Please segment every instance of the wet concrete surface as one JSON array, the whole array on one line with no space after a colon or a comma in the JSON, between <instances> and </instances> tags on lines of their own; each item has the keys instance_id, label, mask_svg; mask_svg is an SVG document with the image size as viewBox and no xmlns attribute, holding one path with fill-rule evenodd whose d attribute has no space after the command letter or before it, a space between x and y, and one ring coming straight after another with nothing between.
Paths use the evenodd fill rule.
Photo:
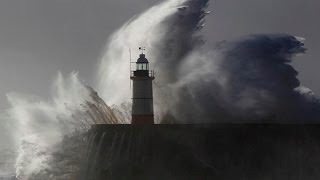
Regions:
<instances>
[{"instance_id":1,"label":"wet concrete surface","mask_svg":"<svg viewBox=\"0 0 320 180\"><path fill-rule=\"evenodd\" d=\"M90 132L88 147L84 156L81 174L78 175L79 179L91 180L110 179L157 179L161 180L174 179L275 179L283 180L288 179L320 179L320 125L291 125L269 124L213 124L209 125L141 125L137 126L125 125L101 125L93 126Z\"/></svg>"}]
</instances>

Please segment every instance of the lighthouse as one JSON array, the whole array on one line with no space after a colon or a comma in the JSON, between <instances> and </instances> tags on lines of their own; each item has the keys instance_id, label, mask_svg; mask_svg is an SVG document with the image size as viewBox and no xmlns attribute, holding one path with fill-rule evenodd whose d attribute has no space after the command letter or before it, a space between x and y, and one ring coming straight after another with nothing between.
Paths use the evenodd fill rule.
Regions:
<instances>
[{"instance_id":1,"label":"lighthouse","mask_svg":"<svg viewBox=\"0 0 320 180\"><path fill-rule=\"evenodd\" d=\"M145 48L140 47L141 52L140 56L137 61L138 62L134 62L135 66L135 70L131 71L130 79L131 79L133 83L132 86L132 117L131 124L154 124L153 100L153 91L152 82L155 78L154 75L154 71L150 70L149 69L149 62L146 57L144 53Z\"/></svg>"}]
</instances>

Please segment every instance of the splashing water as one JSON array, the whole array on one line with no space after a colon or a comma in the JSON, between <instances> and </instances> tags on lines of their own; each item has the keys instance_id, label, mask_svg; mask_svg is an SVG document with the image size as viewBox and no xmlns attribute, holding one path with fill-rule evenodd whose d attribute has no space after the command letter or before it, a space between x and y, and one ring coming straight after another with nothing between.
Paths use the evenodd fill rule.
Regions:
<instances>
[{"instance_id":1,"label":"splashing water","mask_svg":"<svg viewBox=\"0 0 320 180\"><path fill-rule=\"evenodd\" d=\"M260 123L258 122L291 123L318 123L320 115L319 112L320 108L319 99L311 92L305 93L306 90L300 86L300 82L297 78L298 72L289 64L296 55L303 54L306 50L301 38L297 38L293 36L284 34L261 34L247 36L236 40L223 42L211 49L204 47L190 53L188 57L183 60L185 63L179 67L180 81L175 84L176 96L177 97L173 108L173 112L177 119L182 119L186 122L232 122L237 123L250 122Z\"/></svg>"},{"instance_id":2,"label":"splashing water","mask_svg":"<svg viewBox=\"0 0 320 180\"><path fill-rule=\"evenodd\" d=\"M178 1L167 1L151 8L137 17L135 17L127 23L110 37L109 41L106 47L106 51L102 59L101 59L99 72L97 76L98 82L98 91L101 92L101 96L105 99L107 103L114 104L119 104L130 99L130 92L128 90L130 70L129 65L129 49L132 48L133 55L137 54L137 47L142 46L152 47L160 38L165 36L166 31L162 28L161 23L164 19L176 12L174 8L186 0ZM152 53L148 53L148 56L153 60Z\"/></svg>"},{"instance_id":3,"label":"splashing water","mask_svg":"<svg viewBox=\"0 0 320 180\"><path fill-rule=\"evenodd\" d=\"M199 32L204 25L208 0L191 1L193 0L177 1L171 0L151 8L137 17L132 19L121 28L110 38L106 52L100 63L100 70L98 76L99 90L108 103L118 104L130 98L130 91L125 88L129 83L129 60L128 49L131 47L146 46L148 59L155 68L156 76L154 92L155 106L155 116L157 122L194 123L231 122L269 122L288 123L319 122L320 101L314 94L299 92L302 88L297 78L298 72L289 64L295 56L305 53L303 38L284 34L271 34L251 35L231 41L219 43L216 47L209 47L202 38ZM138 54L135 50L133 54Z\"/></svg>"},{"instance_id":4,"label":"splashing water","mask_svg":"<svg viewBox=\"0 0 320 180\"><path fill-rule=\"evenodd\" d=\"M73 143L75 147L69 147L69 149L77 150L77 141L70 140L62 145L67 139L76 139L83 133L90 128L91 124L104 124L125 123L119 122L117 117L92 88L80 81L77 76L77 73L72 73L66 80L59 72L59 74L53 86L53 99L45 101L34 97L29 97L12 93L7 95L12 107L8 112L16 125L17 141L20 142L16 164L16 174L19 179L35 179L36 175L42 174L41 178L53 176L52 167L52 163L55 159L53 154L59 154L60 150L67 153L67 148L66 144ZM67 164L59 164L66 172L70 173L74 171L67 168L72 167L68 161L73 156L66 156L64 162ZM64 173L60 172L59 176L63 177ZM77 154L76 151L72 154Z\"/></svg>"},{"instance_id":5,"label":"splashing water","mask_svg":"<svg viewBox=\"0 0 320 180\"><path fill-rule=\"evenodd\" d=\"M168 117L179 123L228 122L261 122L271 120L275 122L300 122L304 117L308 117L308 122L317 122L318 117L319 101L314 95L307 97L298 92L300 83L296 77L298 73L289 64L296 55L303 54L305 50L302 38L284 34L266 34L249 36L232 41L220 43L215 47L207 46L199 33L204 24L205 10L208 5L208 1L204 0L197 1L188 0L184 1L167 1L148 10L139 16L129 21L111 37L105 54L101 61L98 79L99 85L99 90L104 98L110 103L118 104L130 98L130 92L124 86L129 85L129 65L128 51L130 47L146 46L149 59L155 68L156 80L154 91L156 121L167 121ZM114 94L108 98L108 94ZM186 7L181 9L176 7Z\"/></svg>"},{"instance_id":6,"label":"splashing water","mask_svg":"<svg viewBox=\"0 0 320 180\"><path fill-rule=\"evenodd\" d=\"M203 43L202 38L196 34L203 26L205 14L205 9L208 5L208 0L193 1L191 0L169 0L151 8L140 15L132 19L111 36L107 45L106 51L100 62L100 68L97 77L98 85L98 90L103 98L109 104L118 104L130 100L130 91L128 91L129 83L129 48L132 48L134 58L138 53L137 51L139 46L146 46L147 50L146 54L151 63L151 67L154 67L157 76L156 79L155 98L158 99L163 96L169 96L164 99L170 99L170 94L167 90L170 89L170 84L177 82L176 70L183 58L198 45ZM155 111L158 122L160 116L168 110L162 105L170 103L170 101L163 102L155 101ZM186 9L180 10L179 7L186 7Z\"/></svg>"},{"instance_id":7,"label":"splashing water","mask_svg":"<svg viewBox=\"0 0 320 180\"><path fill-rule=\"evenodd\" d=\"M53 179L62 179L71 176L72 172L77 171L77 165L70 163L72 158L77 158L76 154L82 154L74 147L79 147L84 142L80 140L86 130L93 124L105 123L109 124L118 123L128 123L130 104L124 103L129 97L129 91L124 91L125 88L121 88L128 79L124 74L129 73L129 68L116 69L113 67L125 67L124 65L128 63L128 58L124 52L129 49L125 47L137 47L138 45L151 46L156 45L161 38L165 38L166 34L172 30L169 26L176 22L171 20L173 16L177 22L179 16L186 16L178 12L177 7L189 2L185 0L181 1L175 1L171 0L151 8L137 18L132 20L112 36L105 56L101 62L102 64L99 75L101 77L106 77L109 79L101 79L99 90L106 101L110 104L116 104L109 108L93 89L81 82L77 77L77 73L73 73L65 80L60 73L54 84L53 89L53 99L45 101L35 97L30 97L12 93L8 95L8 99L12 107L9 111L11 118L14 119L17 126L19 150L16 165L16 174L19 179L40 179L46 177ZM182 27L180 30L176 30L175 34L187 34L194 30L182 31ZM154 53L150 53L150 59L158 59L159 54ZM173 57L183 56L183 53L178 53L174 52L169 55ZM57 159L62 156L64 160L57 164ZM157 52L158 49L149 49L150 52ZM142 35L140 36L132 36L133 33ZM169 37L166 42L172 41ZM181 25L186 24L182 20ZM176 41L182 45L183 42ZM158 48L165 48L163 45ZM160 63L161 66L165 65Z\"/></svg>"},{"instance_id":8,"label":"splashing water","mask_svg":"<svg viewBox=\"0 0 320 180\"><path fill-rule=\"evenodd\" d=\"M80 153L79 150L83 142L82 138L86 139L82 134L89 128L91 124L99 124L128 123L130 103L123 103L129 96L129 92L124 92L122 86L124 81L128 79L124 75L128 72L125 68L116 71L115 68L100 69L99 76L118 77L118 79L104 81L105 85L99 86L105 100L114 106L108 107L93 89L81 82L77 77L77 73L72 73L66 80L60 73L53 86L53 98L49 100L41 100L40 98L11 93L7 97L12 107L8 113L16 125L18 147L18 156L16 162L16 174L19 179L41 179L49 177L52 179L64 179L72 176L71 173L77 171L77 165L74 161ZM163 31L159 28L161 24L170 22L165 20L171 16L176 15L177 11L176 7L187 2L186 0L182 1L174 1L170 0L163 3L148 10L139 17L127 24L119 31L113 35L112 39L119 39L118 41L111 41L104 59L111 59L114 67L120 67L124 64L128 63L126 55L123 52L125 47L135 47L139 44L143 45L154 44L170 30L168 28ZM130 36L129 44L123 41L126 39L125 34L130 34L132 33L140 33L148 36L145 38ZM152 39L152 33L160 34ZM146 20L147 16L153 17ZM124 35L119 38L120 33ZM122 33L123 29L127 33ZM102 64L104 68L108 66ZM59 161L56 159L64 159ZM110 58L117 57L117 59Z\"/></svg>"},{"instance_id":9,"label":"splashing water","mask_svg":"<svg viewBox=\"0 0 320 180\"><path fill-rule=\"evenodd\" d=\"M65 179L72 178L72 174L78 170L79 157L82 153L81 148L88 139L84 134L89 128L91 124L105 124L128 123L130 118L130 103L126 102L130 99L129 82L129 48L132 48L133 57L138 54L136 47L147 46L147 56L156 72L155 95L155 110L157 121L172 119L172 121L182 123L191 122L195 123L204 122L240 122L244 119L248 120L262 119L277 116L289 118L295 117L300 118L307 114L310 119L319 119L319 101L311 91L301 86L296 78L297 72L288 64L296 54L304 53L302 39L287 35L261 35L247 37L239 40L221 43L213 48L206 46L202 37L198 33L204 24L208 0L168 0L149 9L140 15L131 19L122 27L110 37L103 57L100 61L99 71L97 75L97 86L103 100L98 95L91 87L81 82L77 77L77 73L72 73L66 80L60 73L53 86L53 95L51 99L44 100L34 97L10 93L8 99L12 107L8 112L11 118L16 125L16 138L19 146L16 164L16 174L19 179ZM302 113L290 115L293 111ZM270 86L264 82L273 82Z\"/></svg>"}]
</instances>

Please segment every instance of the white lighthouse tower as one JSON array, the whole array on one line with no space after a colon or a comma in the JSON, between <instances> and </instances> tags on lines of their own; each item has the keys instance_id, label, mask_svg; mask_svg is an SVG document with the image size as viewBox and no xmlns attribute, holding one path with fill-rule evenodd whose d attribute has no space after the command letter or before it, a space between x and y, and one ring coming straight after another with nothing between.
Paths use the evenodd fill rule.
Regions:
<instances>
[{"instance_id":1,"label":"white lighthouse tower","mask_svg":"<svg viewBox=\"0 0 320 180\"><path fill-rule=\"evenodd\" d=\"M130 78L133 82L132 105L132 119L131 124L154 124L153 99L153 93L152 82L155 78L154 75L154 71L150 70L149 69L149 63L145 56L146 55L142 52L146 49L140 47L141 52L140 56L135 64L135 70L131 72Z\"/></svg>"}]
</instances>

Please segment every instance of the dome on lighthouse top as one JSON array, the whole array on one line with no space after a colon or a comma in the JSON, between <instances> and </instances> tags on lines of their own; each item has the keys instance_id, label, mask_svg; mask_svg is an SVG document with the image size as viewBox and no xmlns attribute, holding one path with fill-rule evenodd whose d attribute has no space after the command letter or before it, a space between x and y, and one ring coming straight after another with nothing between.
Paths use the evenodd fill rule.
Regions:
<instances>
[{"instance_id":1,"label":"dome on lighthouse top","mask_svg":"<svg viewBox=\"0 0 320 180\"><path fill-rule=\"evenodd\" d=\"M138 58L137 63L148 63L148 61L145 56L145 54L140 54L140 57Z\"/></svg>"}]
</instances>

